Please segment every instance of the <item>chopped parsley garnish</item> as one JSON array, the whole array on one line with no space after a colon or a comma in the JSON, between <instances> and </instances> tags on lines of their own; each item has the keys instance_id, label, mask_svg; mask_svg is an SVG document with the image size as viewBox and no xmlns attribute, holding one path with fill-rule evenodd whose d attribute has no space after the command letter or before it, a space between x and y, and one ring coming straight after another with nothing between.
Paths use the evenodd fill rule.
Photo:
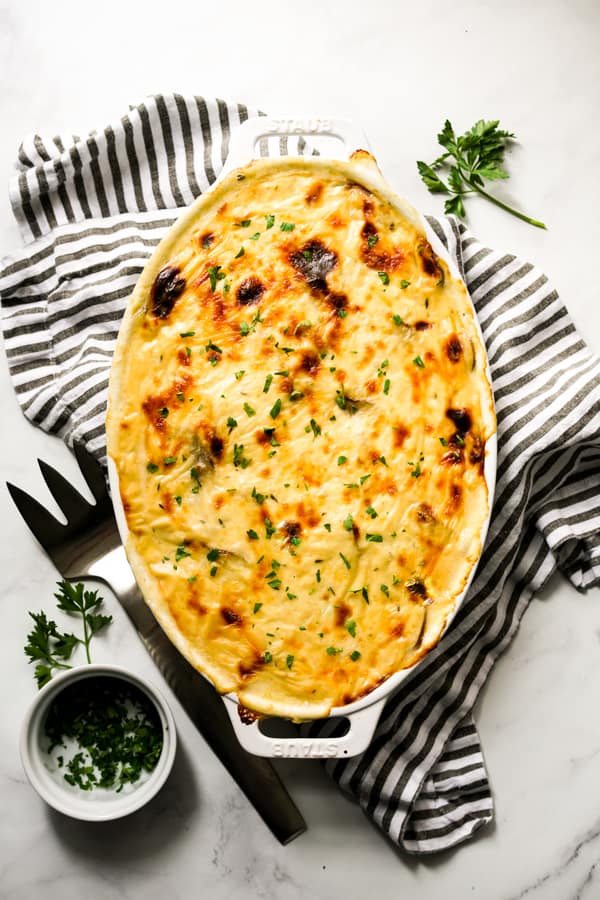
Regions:
<instances>
[{"instance_id":1,"label":"chopped parsley garnish","mask_svg":"<svg viewBox=\"0 0 600 900\"><path fill-rule=\"evenodd\" d=\"M221 348L213 342L211 341L205 345L205 349L206 351L211 350L219 354L222 354L223 352Z\"/></svg>"},{"instance_id":2,"label":"chopped parsley garnish","mask_svg":"<svg viewBox=\"0 0 600 900\"><path fill-rule=\"evenodd\" d=\"M351 569L351 565L348 559L345 557L343 553L339 552L339 555L343 562L346 568L349 570Z\"/></svg>"},{"instance_id":3,"label":"chopped parsley garnish","mask_svg":"<svg viewBox=\"0 0 600 900\"><path fill-rule=\"evenodd\" d=\"M356 622L353 620L348 620L345 624L346 629L353 638L356 637Z\"/></svg>"},{"instance_id":4,"label":"chopped parsley garnish","mask_svg":"<svg viewBox=\"0 0 600 900\"><path fill-rule=\"evenodd\" d=\"M181 505L182 501L182 497L180 495L176 495L175 498L174 498L177 504L177 505Z\"/></svg>"},{"instance_id":5,"label":"chopped parsley garnish","mask_svg":"<svg viewBox=\"0 0 600 900\"><path fill-rule=\"evenodd\" d=\"M378 533L367 533L365 537L368 542L373 542L380 543L384 540L383 539L382 535Z\"/></svg>"},{"instance_id":6,"label":"chopped parsley garnish","mask_svg":"<svg viewBox=\"0 0 600 900\"><path fill-rule=\"evenodd\" d=\"M321 434L321 428L314 419L310 419L310 426L313 432L315 438Z\"/></svg>"},{"instance_id":7,"label":"chopped parsley garnish","mask_svg":"<svg viewBox=\"0 0 600 900\"><path fill-rule=\"evenodd\" d=\"M399 314L394 314L392 317L394 324L398 326L403 326L404 322L402 318Z\"/></svg>"},{"instance_id":8,"label":"chopped parsley garnish","mask_svg":"<svg viewBox=\"0 0 600 900\"><path fill-rule=\"evenodd\" d=\"M354 650L350 655L350 659L355 662L356 661L361 657L361 653L357 650Z\"/></svg>"},{"instance_id":9,"label":"chopped parsley garnish","mask_svg":"<svg viewBox=\"0 0 600 900\"><path fill-rule=\"evenodd\" d=\"M159 469L159 466L152 462L149 462L146 467L148 472L152 474L156 473Z\"/></svg>"},{"instance_id":10,"label":"chopped parsley garnish","mask_svg":"<svg viewBox=\"0 0 600 900\"><path fill-rule=\"evenodd\" d=\"M297 536L293 535L295 536L291 536L290 543L295 546L299 546L301 543L301 539Z\"/></svg>"},{"instance_id":11,"label":"chopped parsley garnish","mask_svg":"<svg viewBox=\"0 0 600 900\"><path fill-rule=\"evenodd\" d=\"M261 233L259 232L255 232L250 238L250 240L256 241L261 235Z\"/></svg>"},{"instance_id":12,"label":"chopped parsley garnish","mask_svg":"<svg viewBox=\"0 0 600 900\"><path fill-rule=\"evenodd\" d=\"M267 214L265 217L266 221L266 228L267 230L273 227L275 220L275 216L271 214Z\"/></svg>"},{"instance_id":13,"label":"chopped parsley garnish","mask_svg":"<svg viewBox=\"0 0 600 900\"><path fill-rule=\"evenodd\" d=\"M265 528L266 538L270 540L272 536L276 532L276 528L272 524L270 519L265 518L264 522Z\"/></svg>"},{"instance_id":14,"label":"chopped parsley garnish","mask_svg":"<svg viewBox=\"0 0 600 900\"><path fill-rule=\"evenodd\" d=\"M253 487L251 497L256 500L257 504L262 505L265 501L267 495L257 492L255 487Z\"/></svg>"},{"instance_id":15,"label":"chopped parsley garnish","mask_svg":"<svg viewBox=\"0 0 600 900\"><path fill-rule=\"evenodd\" d=\"M175 562L178 562L187 557L191 557L191 553L186 550L185 546L182 544L176 548L175 558Z\"/></svg>"},{"instance_id":16,"label":"chopped parsley garnish","mask_svg":"<svg viewBox=\"0 0 600 900\"><path fill-rule=\"evenodd\" d=\"M246 401L243 405L243 408L246 413L248 417L253 417L256 413L256 412Z\"/></svg>"},{"instance_id":17,"label":"chopped parsley garnish","mask_svg":"<svg viewBox=\"0 0 600 900\"><path fill-rule=\"evenodd\" d=\"M377 243L379 239L377 234L371 234L373 235L369 235L367 241L369 249L370 248L374 247Z\"/></svg>"},{"instance_id":18,"label":"chopped parsley garnish","mask_svg":"<svg viewBox=\"0 0 600 900\"><path fill-rule=\"evenodd\" d=\"M164 418L168 417L169 413L169 409L167 407L163 407L160 411L160 415L163 419Z\"/></svg>"},{"instance_id":19,"label":"chopped parsley garnish","mask_svg":"<svg viewBox=\"0 0 600 900\"><path fill-rule=\"evenodd\" d=\"M190 471L190 475L195 484L194 488L192 489L192 493L198 493L201 486L200 475L199 471L196 467L192 467Z\"/></svg>"},{"instance_id":20,"label":"chopped parsley garnish","mask_svg":"<svg viewBox=\"0 0 600 900\"><path fill-rule=\"evenodd\" d=\"M293 223L286 222L282 222L280 226L280 230L284 232L290 232L294 231L295 227L295 224Z\"/></svg>"},{"instance_id":21,"label":"chopped parsley garnish","mask_svg":"<svg viewBox=\"0 0 600 900\"><path fill-rule=\"evenodd\" d=\"M254 605L253 610L253 614L256 614L261 608L263 604L260 602L256 602Z\"/></svg>"},{"instance_id":22,"label":"chopped parsley garnish","mask_svg":"<svg viewBox=\"0 0 600 900\"><path fill-rule=\"evenodd\" d=\"M345 410L346 408L346 401L344 385L342 382L340 390L336 390L336 396L335 401L340 409Z\"/></svg>"},{"instance_id":23,"label":"chopped parsley garnish","mask_svg":"<svg viewBox=\"0 0 600 900\"><path fill-rule=\"evenodd\" d=\"M378 515L375 509L371 506L367 507L366 512L372 519L376 518Z\"/></svg>"},{"instance_id":24,"label":"chopped parsley garnish","mask_svg":"<svg viewBox=\"0 0 600 900\"><path fill-rule=\"evenodd\" d=\"M402 289L406 289L410 284L410 282L404 279L403 278L400 282L400 288Z\"/></svg>"},{"instance_id":25,"label":"chopped parsley garnish","mask_svg":"<svg viewBox=\"0 0 600 900\"><path fill-rule=\"evenodd\" d=\"M267 374L263 388L263 393L268 393L269 390L273 380L273 375L269 373L270 374Z\"/></svg>"},{"instance_id":26,"label":"chopped parsley garnish","mask_svg":"<svg viewBox=\"0 0 600 900\"><path fill-rule=\"evenodd\" d=\"M210 577L215 577L218 571L218 567L215 565L216 566L212 566L209 573Z\"/></svg>"},{"instance_id":27,"label":"chopped parsley garnish","mask_svg":"<svg viewBox=\"0 0 600 900\"><path fill-rule=\"evenodd\" d=\"M245 373L245 370L241 370L237 372L236 371L235 376L236 380L238 381L242 378Z\"/></svg>"},{"instance_id":28,"label":"chopped parsley garnish","mask_svg":"<svg viewBox=\"0 0 600 900\"><path fill-rule=\"evenodd\" d=\"M242 257L245 253L245 249L243 245L240 248L240 249L234 258L236 259Z\"/></svg>"},{"instance_id":29,"label":"chopped parsley garnish","mask_svg":"<svg viewBox=\"0 0 600 900\"><path fill-rule=\"evenodd\" d=\"M195 335L195 331L188 331L186 332L180 333L180 337L182 338L194 336Z\"/></svg>"},{"instance_id":30,"label":"chopped parsley garnish","mask_svg":"<svg viewBox=\"0 0 600 900\"><path fill-rule=\"evenodd\" d=\"M446 447L448 446L448 442L444 437L440 437L439 440L442 445L442 446Z\"/></svg>"},{"instance_id":31,"label":"chopped parsley garnish","mask_svg":"<svg viewBox=\"0 0 600 900\"><path fill-rule=\"evenodd\" d=\"M184 402L185 400L184 394L180 392L178 392L176 393L176 397L180 402Z\"/></svg>"},{"instance_id":32,"label":"chopped parsley garnish","mask_svg":"<svg viewBox=\"0 0 600 900\"><path fill-rule=\"evenodd\" d=\"M385 584L381 584L380 586L380 590L388 597L389 597L389 587Z\"/></svg>"},{"instance_id":33,"label":"chopped parsley garnish","mask_svg":"<svg viewBox=\"0 0 600 900\"><path fill-rule=\"evenodd\" d=\"M73 741L79 748L66 764L63 757L58 757L58 764L66 769L63 776L67 783L84 791L89 791L96 788L115 789L118 794L126 784L137 782L144 771L152 771L158 762L163 746L162 727L155 706L140 690L116 678L108 676L94 676L68 686L51 703L44 725L45 734L49 741L48 753L56 747L65 746L65 738Z\"/></svg>"},{"instance_id":34,"label":"chopped parsley garnish","mask_svg":"<svg viewBox=\"0 0 600 900\"><path fill-rule=\"evenodd\" d=\"M421 368L425 368L425 364L423 360L420 355L413 359L413 363L419 367Z\"/></svg>"},{"instance_id":35,"label":"chopped parsley garnish","mask_svg":"<svg viewBox=\"0 0 600 900\"><path fill-rule=\"evenodd\" d=\"M206 553L206 558L211 562L215 562L218 560L219 556L219 550L216 548L211 548L207 554Z\"/></svg>"},{"instance_id":36,"label":"chopped parsley garnish","mask_svg":"<svg viewBox=\"0 0 600 900\"><path fill-rule=\"evenodd\" d=\"M233 463L235 467L240 467L243 469L247 468L251 464L251 459L243 456L244 446L243 444L234 444L233 459Z\"/></svg>"},{"instance_id":37,"label":"chopped parsley garnish","mask_svg":"<svg viewBox=\"0 0 600 900\"><path fill-rule=\"evenodd\" d=\"M268 664L268 663L272 662L273 657L270 651L265 651L263 655L263 658L264 662Z\"/></svg>"},{"instance_id":38,"label":"chopped parsley garnish","mask_svg":"<svg viewBox=\"0 0 600 900\"><path fill-rule=\"evenodd\" d=\"M293 390L289 396L291 401L295 402L300 400L304 398L304 394L303 392L298 390Z\"/></svg>"},{"instance_id":39,"label":"chopped parsley garnish","mask_svg":"<svg viewBox=\"0 0 600 900\"><path fill-rule=\"evenodd\" d=\"M370 472L369 474L359 477L360 485L363 485L371 476Z\"/></svg>"},{"instance_id":40,"label":"chopped parsley garnish","mask_svg":"<svg viewBox=\"0 0 600 900\"><path fill-rule=\"evenodd\" d=\"M248 335L250 332L250 326L247 322L244 322L240 323L240 333L244 336Z\"/></svg>"},{"instance_id":41,"label":"chopped parsley garnish","mask_svg":"<svg viewBox=\"0 0 600 900\"><path fill-rule=\"evenodd\" d=\"M216 286L218 281L223 279L226 277L225 273L221 271L222 266L218 265L207 268L212 292L216 291Z\"/></svg>"},{"instance_id":42,"label":"chopped parsley garnish","mask_svg":"<svg viewBox=\"0 0 600 900\"><path fill-rule=\"evenodd\" d=\"M329 523L324 523L324 528L329 532L331 532L331 524Z\"/></svg>"},{"instance_id":43,"label":"chopped parsley garnish","mask_svg":"<svg viewBox=\"0 0 600 900\"><path fill-rule=\"evenodd\" d=\"M337 460L337 465L340 466L347 462L347 457L343 455L340 455Z\"/></svg>"},{"instance_id":44,"label":"chopped parsley garnish","mask_svg":"<svg viewBox=\"0 0 600 900\"><path fill-rule=\"evenodd\" d=\"M386 378L384 382L383 391L384 394L387 395L389 394L389 391L391 383L389 378Z\"/></svg>"},{"instance_id":45,"label":"chopped parsley garnish","mask_svg":"<svg viewBox=\"0 0 600 900\"><path fill-rule=\"evenodd\" d=\"M290 654L288 654L286 660L286 664L288 669L291 670L294 662L294 656Z\"/></svg>"},{"instance_id":46,"label":"chopped parsley garnish","mask_svg":"<svg viewBox=\"0 0 600 900\"><path fill-rule=\"evenodd\" d=\"M389 285L390 281L389 275L386 272L380 271L377 274L381 281L384 286L385 286Z\"/></svg>"},{"instance_id":47,"label":"chopped parsley garnish","mask_svg":"<svg viewBox=\"0 0 600 900\"><path fill-rule=\"evenodd\" d=\"M345 530L350 531L354 530L353 529L353 518L351 514L348 514L348 515L344 521L343 525Z\"/></svg>"},{"instance_id":48,"label":"chopped parsley garnish","mask_svg":"<svg viewBox=\"0 0 600 900\"><path fill-rule=\"evenodd\" d=\"M258 534L257 533L254 529L248 529L246 533L247 533L248 538L251 540L258 540L259 538Z\"/></svg>"},{"instance_id":49,"label":"chopped parsley garnish","mask_svg":"<svg viewBox=\"0 0 600 900\"><path fill-rule=\"evenodd\" d=\"M270 587L274 590L279 590L281 586L282 582L281 579L277 578L273 578L267 582L269 586Z\"/></svg>"},{"instance_id":50,"label":"chopped parsley garnish","mask_svg":"<svg viewBox=\"0 0 600 900\"><path fill-rule=\"evenodd\" d=\"M252 220L250 219L245 219L236 224L239 226L237 227L241 227L245 228L250 226Z\"/></svg>"},{"instance_id":51,"label":"chopped parsley garnish","mask_svg":"<svg viewBox=\"0 0 600 900\"><path fill-rule=\"evenodd\" d=\"M276 419L280 413L282 402L278 397L270 411L270 415L272 419Z\"/></svg>"},{"instance_id":52,"label":"chopped parsley garnish","mask_svg":"<svg viewBox=\"0 0 600 900\"><path fill-rule=\"evenodd\" d=\"M177 457L167 457L163 459L163 464L167 466L174 465L177 461Z\"/></svg>"},{"instance_id":53,"label":"chopped parsley garnish","mask_svg":"<svg viewBox=\"0 0 600 900\"><path fill-rule=\"evenodd\" d=\"M342 652L342 648L338 648L331 646L330 646L326 648L327 655L334 656Z\"/></svg>"},{"instance_id":54,"label":"chopped parsley garnish","mask_svg":"<svg viewBox=\"0 0 600 900\"><path fill-rule=\"evenodd\" d=\"M236 420L233 417L229 416L226 423L228 427L230 433L238 424Z\"/></svg>"}]
</instances>

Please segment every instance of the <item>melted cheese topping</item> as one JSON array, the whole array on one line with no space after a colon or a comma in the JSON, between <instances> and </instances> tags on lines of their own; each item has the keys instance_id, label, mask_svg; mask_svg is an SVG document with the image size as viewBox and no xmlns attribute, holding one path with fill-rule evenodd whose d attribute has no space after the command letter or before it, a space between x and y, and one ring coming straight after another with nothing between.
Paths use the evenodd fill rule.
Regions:
<instances>
[{"instance_id":1,"label":"melted cheese topping","mask_svg":"<svg viewBox=\"0 0 600 900\"><path fill-rule=\"evenodd\" d=\"M489 498L484 473L485 445L496 428L484 352L465 288L433 252L416 216L362 175L357 165L290 159L257 161L229 177L194 205L159 247L135 289L122 329L112 372L108 426L109 451L116 464L129 531L128 556L149 605L174 644L223 692L236 691L243 705L260 713L313 719L363 696L398 670L414 665L438 640L478 558Z\"/></svg>"}]
</instances>

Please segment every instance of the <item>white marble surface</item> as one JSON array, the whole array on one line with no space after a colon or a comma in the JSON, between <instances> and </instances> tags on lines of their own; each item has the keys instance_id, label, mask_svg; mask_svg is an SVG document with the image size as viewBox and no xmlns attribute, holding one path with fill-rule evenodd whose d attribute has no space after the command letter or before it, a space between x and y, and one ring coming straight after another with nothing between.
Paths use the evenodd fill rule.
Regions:
<instances>
[{"instance_id":1,"label":"white marble surface","mask_svg":"<svg viewBox=\"0 0 600 900\"><path fill-rule=\"evenodd\" d=\"M20 138L29 131L84 131L109 120L142 94L173 89L238 99L280 115L321 113L349 116L364 127L388 180L425 212L441 212L441 201L425 192L413 161L436 155L435 134L447 115L461 131L479 117L498 118L521 139L509 158L511 177L501 193L550 225L547 232L538 231L477 200L469 202L470 226L486 243L529 257L548 272L589 342L600 353L600 291L597 268L600 239L600 7L596 0L456 0L452 3L307 0L303 2L106 2L99 4L5 0L0 3L0 181L7 179ZM17 736L24 709L36 690L21 648L28 628L27 609L53 608L51 597L56 574L17 515L5 490L0 488L0 686L2 715L0 721L0 897L26 900L38 896L52 900L187 897L346 900L366 896L501 900L598 898L600 888L600 590L581 596L558 577L531 607L514 644L496 668L476 710L498 811L494 825L459 850L419 861L398 853L328 781L317 763L289 763L281 770L310 827L307 834L284 849L276 843L175 705L182 746L169 784L147 810L121 823L104 826L83 825L51 813L27 785L18 760ZM50 502L34 462L39 455L75 476L75 468L62 444L30 427L20 415L2 359L0 374L0 474ZM116 623L96 648L96 661L112 660L160 680L115 602L108 598ZM7 252L19 243L7 199L0 200L0 248Z\"/></svg>"}]
</instances>

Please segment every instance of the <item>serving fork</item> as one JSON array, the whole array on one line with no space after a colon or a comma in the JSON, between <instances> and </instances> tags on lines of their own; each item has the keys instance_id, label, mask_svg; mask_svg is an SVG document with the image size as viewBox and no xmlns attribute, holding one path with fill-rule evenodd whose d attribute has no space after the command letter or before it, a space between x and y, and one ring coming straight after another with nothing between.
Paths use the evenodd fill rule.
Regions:
<instances>
[{"instance_id":1,"label":"serving fork","mask_svg":"<svg viewBox=\"0 0 600 900\"><path fill-rule=\"evenodd\" d=\"M247 753L239 744L221 698L212 685L191 666L168 639L145 604L127 560L118 530L112 503L107 490L103 469L81 443L75 443L74 450L79 467L95 499L95 504L89 503L59 472L42 460L38 460L42 475L51 493L68 521L64 526L36 500L20 488L7 482L7 487L16 506L31 531L63 577L69 581L90 577L105 582L113 591L135 628L145 647L197 729L280 842L285 845L306 830L306 824L272 765L266 760Z\"/></svg>"}]
</instances>

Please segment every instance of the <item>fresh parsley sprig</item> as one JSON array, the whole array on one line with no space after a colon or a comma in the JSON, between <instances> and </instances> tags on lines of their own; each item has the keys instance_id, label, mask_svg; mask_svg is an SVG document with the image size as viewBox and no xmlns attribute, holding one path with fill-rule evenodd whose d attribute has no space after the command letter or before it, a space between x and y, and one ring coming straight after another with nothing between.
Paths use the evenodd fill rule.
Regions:
<instances>
[{"instance_id":1,"label":"fresh parsley sprig","mask_svg":"<svg viewBox=\"0 0 600 900\"><path fill-rule=\"evenodd\" d=\"M34 627L28 635L24 650L30 661L37 663L34 673L39 689L51 680L54 669L68 669L72 667L67 663L78 644L84 645L87 662L91 663L90 650L90 641L93 636L112 621L112 616L98 613L104 599L95 591L86 591L82 582L74 585L66 581L57 582L58 591L55 595L58 608L70 614L81 615L83 623L83 637L61 632L53 620L49 620L44 612L29 613L34 623Z\"/></svg>"},{"instance_id":2,"label":"fresh parsley sprig","mask_svg":"<svg viewBox=\"0 0 600 900\"><path fill-rule=\"evenodd\" d=\"M502 166L507 143L515 138L514 134L499 128L499 120L479 120L464 134L456 137L452 124L447 119L437 139L446 152L429 164L417 160L417 166L422 179L430 192L451 194L444 207L446 213L452 213L462 218L466 215L464 201L466 195L476 193L518 218L536 227L545 229L546 225L507 205L483 189L485 181L503 180L510 176ZM438 174L439 169L447 172L447 184Z\"/></svg>"}]
</instances>

